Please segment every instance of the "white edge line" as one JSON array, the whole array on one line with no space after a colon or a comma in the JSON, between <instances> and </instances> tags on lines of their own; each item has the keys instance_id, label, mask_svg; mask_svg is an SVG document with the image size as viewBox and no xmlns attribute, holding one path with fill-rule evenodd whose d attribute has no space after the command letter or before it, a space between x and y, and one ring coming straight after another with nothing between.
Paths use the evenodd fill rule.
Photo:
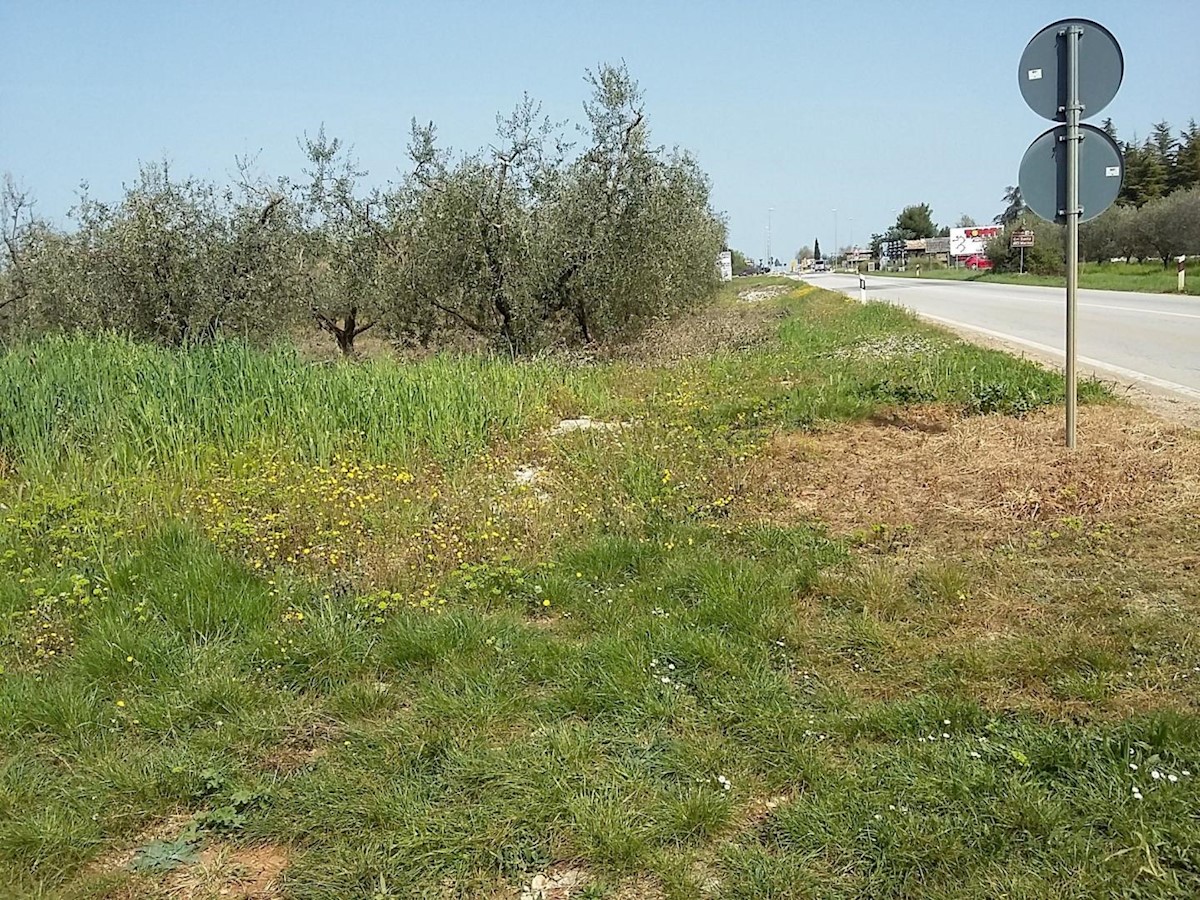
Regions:
<instances>
[{"instance_id":1,"label":"white edge line","mask_svg":"<svg viewBox=\"0 0 1200 900\"><path fill-rule=\"evenodd\" d=\"M921 312L902 303L877 297L877 302L883 302L905 309L921 318L988 336L1003 341L1031 348L1051 355L1057 359L1065 359L1065 352L1059 348L985 328ZM1194 400L1200 400L1200 391L1191 387L1117 365L1104 362L1089 357L1079 356L1078 361L1093 368L1109 372L1131 380L1148 384L1173 393L1180 394ZM841 292L853 299L857 299L848 289Z\"/></svg>"},{"instance_id":2,"label":"white edge line","mask_svg":"<svg viewBox=\"0 0 1200 900\"><path fill-rule=\"evenodd\" d=\"M1147 314L1195 319L1200 319L1200 314L1175 312L1162 310L1156 310L1141 308L1136 308L1113 306L1105 304L1087 303L1078 304L1083 307L1106 310L1130 312L1141 314Z\"/></svg>"},{"instance_id":3,"label":"white edge line","mask_svg":"<svg viewBox=\"0 0 1200 900\"><path fill-rule=\"evenodd\" d=\"M1120 311L1148 315L1155 315L1193 319L1200 319L1200 314L1156 309L1116 306L1106 303L1084 302L1080 301L1078 307L1114 311ZM1008 296L1006 300L1040 303L1055 302L1055 297L1034 297ZM922 284L923 287L935 287L940 288L947 285L956 286L962 283L949 280L930 279ZM1036 285L1016 285L992 282L982 286L1030 288L1043 287ZM1155 295L1164 299L1174 299L1182 296L1177 294ZM895 287L904 283L893 280L885 283L887 287ZM876 276L882 282L884 277Z\"/></svg>"},{"instance_id":4,"label":"white edge line","mask_svg":"<svg viewBox=\"0 0 1200 900\"><path fill-rule=\"evenodd\" d=\"M1083 356L1079 356L1077 361L1094 368L1110 372L1132 380L1142 382L1175 393L1182 394L1192 399L1200 400L1200 390L1131 369ZM920 312L905 306L904 308L923 318L1038 350L1052 355L1056 358L1066 358L1062 349L977 326Z\"/></svg>"}]
</instances>

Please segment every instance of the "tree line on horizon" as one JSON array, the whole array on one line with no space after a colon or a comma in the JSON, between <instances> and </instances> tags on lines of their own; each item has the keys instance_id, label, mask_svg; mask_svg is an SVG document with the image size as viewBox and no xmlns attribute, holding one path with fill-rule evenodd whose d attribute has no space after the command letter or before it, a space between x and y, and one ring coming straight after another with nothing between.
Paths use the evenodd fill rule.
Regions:
<instances>
[{"instance_id":1,"label":"tree line on horizon","mask_svg":"<svg viewBox=\"0 0 1200 900\"><path fill-rule=\"evenodd\" d=\"M1120 141L1113 120L1105 118L1101 127L1121 148L1126 172L1115 204L1099 216L1080 225L1080 255L1082 260L1102 262L1120 258L1128 262L1156 259L1166 268L1176 256L1200 254L1200 126L1193 120L1176 137L1167 121L1157 123L1144 141ZM988 254L1000 271L1019 267L1018 254L1008 246L1008 237L1015 226L1034 230L1041 248L1026 255L1025 262L1037 273L1058 274L1065 270L1064 228L1031 215L1018 186L1007 186L1003 198L1005 208L993 221L1006 231L988 247Z\"/></svg>"},{"instance_id":2,"label":"tree line on horizon","mask_svg":"<svg viewBox=\"0 0 1200 900\"><path fill-rule=\"evenodd\" d=\"M471 342L521 353L548 346L621 339L654 319L686 309L712 292L718 282L714 262L725 242L726 225L710 206L710 181L688 152L651 145L642 91L624 66L604 65L585 76L590 90L576 144L526 96L511 115L497 118L496 140L484 149L457 155L439 143L435 125L412 123L407 172L398 182L371 188L347 147L321 130L300 140L307 162L301 177L262 178L242 159L231 185L176 176L167 163L147 164L115 203L83 193L72 212L73 228L59 228L34 214L30 196L7 177L0 201L0 340L60 331L115 332L172 345L204 342L226 334L270 342L302 326L325 330L348 356L364 332L382 333L397 343L427 346Z\"/></svg>"},{"instance_id":3,"label":"tree line on horizon","mask_svg":"<svg viewBox=\"0 0 1200 900\"><path fill-rule=\"evenodd\" d=\"M1200 253L1200 128L1194 120L1176 136L1168 122L1157 123L1144 141L1119 141L1113 120L1105 119L1101 128L1119 144L1125 160L1125 177L1115 205L1093 220L1080 225L1080 258L1098 263L1119 257L1128 261L1159 260L1165 268L1174 256ZM1063 229L1031 215L1018 186L1009 185L1003 193L1004 208L993 220L993 224L1004 226L1004 233L988 245L987 253L1000 271L1021 266L1018 252L1011 252L1007 242L1014 227L1026 227L1037 234L1037 249L1025 252L1025 268L1040 274L1060 274L1065 266ZM908 240L949 235L950 226L936 226L929 203L906 205L888 231L871 235L871 253L878 258L882 242L897 239ZM978 223L964 214L953 227L970 227Z\"/></svg>"}]
</instances>

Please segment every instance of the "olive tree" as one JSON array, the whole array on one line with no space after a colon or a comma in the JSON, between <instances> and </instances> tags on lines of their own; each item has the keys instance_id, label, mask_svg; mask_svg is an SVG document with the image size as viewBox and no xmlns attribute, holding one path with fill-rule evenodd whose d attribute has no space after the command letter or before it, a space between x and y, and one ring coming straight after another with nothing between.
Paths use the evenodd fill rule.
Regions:
<instances>
[{"instance_id":1,"label":"olive tree","mask_svg":"<svg viewBox=\"0 0 1200 900\"><path fill-rule=\"evenodd\" d=\"M587 76L593 94L585 105L587 149L570 165L547 214L547 278L542 291L543 305L549 314L567 314L573 319L577 337L584 341L634 330L649 317L668 313L712 291L717 281L713 261L724 245L725 227L710 209L708 181L690 155L650 145L642 92L624 67L605 66Z\"/></svg>"},{"instance_id":2,"label":"olive tree","mask_svg":"<svg viewBox=\"0 0 1200 900\"><path fill-rule=\"evenodd\" d=\"M20 189L11 175L6 173L0 188L0 241L3 245L0 254L0 317L0 324L11 321L20 310L18 304L26 300L30 292L30 279L28 269L28 259L37 228L33 215L31 198L28 192Z\"/></svg>"},{"instance_id":3,"label":"olive tree","mask_svg":"<svg viewBox=\"0 0 1200 900\"><path fill-rule=\"evenodd\" d=\"M1151 253L1161 261L1165 269L1176 256L1200 251L1200 189L1193 189L1176 191L1166 196L1149 201L1137 211L1137 229L1142 240Z\"/></svg>"},{"instance_id":4,"label":"olive tree","mask_svg":"<svg viewBox=\"0 0 1200 900\"><path fill-rule=\"evenodd\" d=\"M7 330L106 329L177 346L226 334L273 340L304 320L329 333L348 357L362 334L375 328L395 339L425 343L463 334L521 353L550 343L616 339L696 302L717 287L715 260L725 241L725 223L711 210L709 181L688 153L651 144L642 92L624 67L603 66L586 76L590 91L575 147L528 96L507 117L498 117L494 142L474 152L456 155L438 145L435 126L413 124L409 172L399 183L371 187L347 149L323 130L300 142L309 162L300 180L256 178L240 160L238 177L230 187L173 175L167 163L145 165L117 202L107 203L82 192L70 231L52 228L31 216L28 198L9 182L4 192L0 261L0 317Z\"/></svg>"},{"instance_id":5,"label":"olive tree","mask_svg":"<svg viewBox=\"0 0 1200 900\"><path fill-rule=\"evenodd\" d=\"M316 137L302 142L311 167L305 170L306 181L296 188L296 202L302 222L302 248L297 257L298 277L307 287L309 311L316 326L332 335L343 355L353 355L357 338L381 323L391 292L389 264L399 251L388 246L388 227L376 220L380 211L388 208L378 190L363 192L360 180L368 173L360 170L339 139L327 137L322 126Z\"/></svg>"},{"instance_id":6,"label":"olive tree","mask_svg":"<svg viewBox=\"0 0 1200 900\"><path fill-rule=\"evenodd\" d=\"M498 119L496 143L453 161L449 152L438 149L434 125L414 126L410 152L414 168L406 189L408 197L402 286L409 315L424 323L434 312L484 338L499 341L516 351L535 344L543 317L536 301L538 276L537 229L545 224L539 214L548 193L558 189L563 145L555 136L555 127L541 116L538 105L526 97L510 116Z\"/></svg>"}]
</instances>

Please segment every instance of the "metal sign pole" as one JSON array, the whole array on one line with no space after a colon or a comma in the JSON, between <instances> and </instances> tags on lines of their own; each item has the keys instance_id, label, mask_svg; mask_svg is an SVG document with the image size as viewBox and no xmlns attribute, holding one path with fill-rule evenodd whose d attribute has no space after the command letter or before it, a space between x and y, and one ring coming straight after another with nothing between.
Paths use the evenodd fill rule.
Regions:
<instances>
[{"instance_id":1,"label":"metal sign pole","mask_svg":"<svg viewBox=\"0 0 1200 900\"><path fill-rule=\"evenodd\" d=\"M1066 224L1066 415L1065 444L1070 450L1076 447L1077 375L1077 319L1079 248L1079 225L1099 215L1117 199L1124 174L1124 163L1118 144L1102 129L1080 123L1084 112L1094 116L1113 99L1123 79L1124 57L1117 41L1103 25L1087 19L1062 19L1041 29L1025 47L1018 70L1019 88L1029 108L1044 118L1063 123L1044 132L1028 147L1020 165L1019 185L1030 210L1043 219ZM1023 232L1021 247L1034 245ZM1086 49L1081 40L1086 33Z\"/></svg>"},{"instance_id":2,"label":"metal sign pole","mask_svg":"<svg viewBox=\"0 0 1200 900\"><path fill-rule=\"evenodd\" d=\"M1076 369L1076 326L1078 275L1079 182L1080 117L1082 109L1079 100L1079 40L1083 29L1073 23L1065 29L1067 77L1066 119L1067 129L1067 184L1066 188L1067 256L1066 375L1066 445L1068 449L1076 449L1076 436L1077 374Z\"/></svg>"}]
</instances>

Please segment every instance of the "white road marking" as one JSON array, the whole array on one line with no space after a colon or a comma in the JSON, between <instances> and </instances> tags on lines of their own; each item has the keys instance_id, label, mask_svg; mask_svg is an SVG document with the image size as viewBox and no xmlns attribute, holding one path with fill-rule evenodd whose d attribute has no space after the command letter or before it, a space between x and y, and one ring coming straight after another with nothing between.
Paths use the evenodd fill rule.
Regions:
<instances>
[{"instance_id":1,"label":"white road marking","mask_svg":"<svg viewBox=\"0 0 1200 900\"><path fill-rule=\"evenodd\" d=\"M1200 314L1171 312L1167 311L1139 308L1120 307L1101 304L1081 303L1080 306L1099 309L1122 311L1188 318L1196 319L1200 319Z\"/></svg>"},{"instance_id":2,"label":"white road marking","mask_svg":"<svg viewBox=\"0 0 1200 900\"><path fill-rule=\"evenodd\" d=\"M1138 371L1084 356L1077 356L1078 362L1091 367L1104 370L1132 380L1149 384L1176 393L1182 394L1192 399L1200 400L1200 390ZM1063 349L985 328L921 312L910 307L905 307L923 318L971 331L1048 353L1058 358L1065 358L1065 353Z\"/></svg>"},{"instance_id":3,"label":"white road marking","mask_svg":"<svg viewBox=\"0 0 1200 900\"><path fill-rule=\"evenodd\" d=\"M1140 307L1136 308L1108 305L1110 304L1079 302L1079 307L1157 315L1195 319L1200 319L1200 313L1188 313L1167 311ZM1015 301L1041 303L1052 303L1065 302L1065 295L1059 298L1047 297L1025 297L1013 295L1005 295L1005 301ZM954 282L946 281L936 285L929 282L922 282L923 286L940 288L945 287L958 286ZM899 283L891 282L887 286L892 287L898 287ZM997 284L997 288L1007 286Z\"/></svg>"}]
</instances>

